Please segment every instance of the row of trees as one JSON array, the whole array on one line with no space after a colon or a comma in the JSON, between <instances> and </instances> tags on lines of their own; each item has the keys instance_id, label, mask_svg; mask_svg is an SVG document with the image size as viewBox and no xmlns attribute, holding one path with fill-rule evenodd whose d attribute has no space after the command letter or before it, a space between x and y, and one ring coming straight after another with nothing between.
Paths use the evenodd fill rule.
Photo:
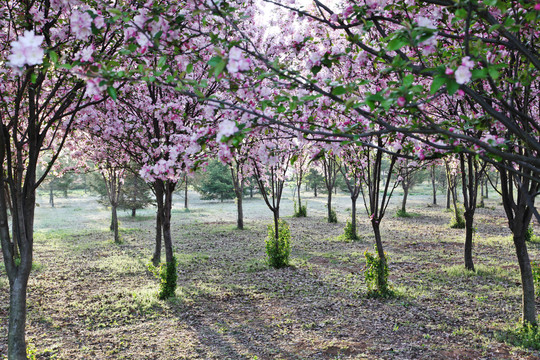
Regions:
<instances>
[{"instance_id":1,"label":"row of trees","mask_svg":"<svg viewBox=\"0 0 540 360\"><path fill-rule=\"evenodd\" d=\"M0 240L10 287L10 314L8 334L8 358L25 359L26 290L33 257L33 227L36 189L44 182L66 144L82 158L91 159L106 176L111 201L118 201L119 179L126 163L135 163L151 188L157 205L154 262L160 262L162 243L165 249L166 274L176 274L170 223L172 193L190 173L215 157L233 167L235 191L241 195L244 179L253 174L274 219L276 241L279 233L279 206L287 169L303 158L307 144L314 144L309 156L324 163L327 189L336 184L336 158L348 159L351 195L363 184L362 197L374 231L381 267L386 263L380 229L392 193L399 181L392 172L405 161L418 162L456 155L464 198L466 229L471 227L483 162L494 166L500 175L502 199L514 241L523 285L523 322L537 323L533 282L525 234L535 210L534 201L540 187L539 60L537 46L539 9L535 3L504 0L455 2L446 0L357 2L347 1L326 3L316 0L307 9L290 0L287 4L266 0L261 4L275 4L273 27L259 19L269 15L256 3L188 0L171 2L104 2L98 1L0 2L2 70L0 92L2 131L0 135L0 180L7 190L0 193ZM448 177L449 188L457 186L456 178ZM388 171L383 170L383 161L388 161Z\"/></svg>"}]
</instances>

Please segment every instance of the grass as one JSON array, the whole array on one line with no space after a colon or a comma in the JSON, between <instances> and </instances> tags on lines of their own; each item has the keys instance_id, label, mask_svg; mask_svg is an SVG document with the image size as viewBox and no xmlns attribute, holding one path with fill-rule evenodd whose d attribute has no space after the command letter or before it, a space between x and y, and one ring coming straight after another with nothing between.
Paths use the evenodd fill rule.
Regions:
<instances>
[{"instance_id":1,"label":"grass","mask_svg":"<svg viewBox=\"0 0 540 360\"><path fill-rule=\"evenodd\" d=\"M264 239L271 214L260 199L245 202L247 231L235 231L235 203L203 203L190 198L191 212L176 211L172 216L173 243L179 264L176 296L166 301L157 300L158 281L145 269L155 241L153 209L144 209L134 222L125 217L124 244L114 245L107 227L109 214L83 199L58 200L63 207L47 212L44 205L38 209L35 261L43 266L31 275L27 334L39 355L52 348L57 359L119 358L202 359L280 358L284 359L427 358L456 358L465 352L472 358L490 358L500 349L512 349L507 358L515 360L540 353L520 350L528 343L523 341L517 345L494 335L511 329L520 315L520 291L517 265L509 232L500 226L504 219L502 210L482 209L474 249L477 273L466 272L461 264L462 238L447 227L449 217L442 207L426 207L426 198L412 196L409 206L414 216L405 221L389 216L382 223L383 244L390 257L390 280L398 297L389 299L366 297L364 250L373 248L373 238L368 218L364 215L358 217L358 232L362 242L338 241L344 226L325 223L325 199L308 197L310 202L310 218L288 218L291 228L291 267L275 270L265 263ZM5 276L0 276L0 313L7 311L7 284ZM350 198L337 194L334 205L340 216L350 204ZM282 216L292 216L292 201L284 199ZM540 248L530 246L531 258L540 256ZM67 218L70 211L78 220L53 218L59 214ZM0 328L6 324L5 316L0 322Z\"/></svg>"}]
</instances>

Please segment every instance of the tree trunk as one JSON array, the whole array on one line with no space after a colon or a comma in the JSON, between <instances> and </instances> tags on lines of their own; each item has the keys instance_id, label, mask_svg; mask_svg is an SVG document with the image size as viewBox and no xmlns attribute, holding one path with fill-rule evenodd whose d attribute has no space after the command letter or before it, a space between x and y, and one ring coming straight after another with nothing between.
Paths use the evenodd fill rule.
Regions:
<instances>
[{"instance_id":1,"label":"tree trunk","mask_svg":"<svg viewBox=\"0 0 540 360\"><path fill-rule=\"evenodd\" d=\"M402 204L401 208L401 212L405 214L406 212L406 204L408 196L409 188L408 186L403 186L404 193L403 194Z\"/></svg>"},{"instance_id":2,"label":"tree trunk","mask_svg":"<svg viewBox=\"0 0 540 360\"><path fill-rule=\"evenodd\" d=\"M301 183L299 183L297 187L297 191L298 201L299 209L300 209L302 205L301 198Z\"/></svg>"},{"instance_id":3,"label":"tree trunk","mask_svg":"<svg viewBox=\"0 0 540 360\"><path fill-rule=\"evenodd\" d=\"M317 186L314 186L314 190L313 188L314 192L314 197L317 197Z\"/></svg>"},{"instance_id":4,"label":"tree trunk","mask_svg":"<svg viewBox=\"0 0 540 360\"><path fill-rule=\"evenodd\" d=\"M50 188L49 195L49 203L53 208L55 207L54 202L54 193L52 185Z\"/></svg>"},{"instance_id":5,"label":"tree trunk","mask_svg":"<svg viewBox=\"0 0 540 360\"><path fill-rule=\"evenodd\" d=\"M184 196L184 208L187 209L188 209L188 179L186 174L184 180L185 181ZM222 201L223 203L223 198Z\"/></svg>"},{"instance_id":6,"label":"tree trunk","mask_svg":"<svg viewBox=\"0 0 540 360\"><path fill-rule=\"evenodd\" d=\"M275 208L273 211L274 223L275 232L275 236L276 244L279 244L279 208Z\"/></svg>"},{"instance_id":7,"label":"tree trunk","mask_svg":"<svg viewBox=\"0 0 540 360\"><path fill-rule=\"evenodd\" d=\"M525 239L525 232L523 228L523 231L514 232L513 239L520 268L522 287L522 311L523 309L522 320L523 324L529 323L532 324L536 324L537 322L536 316L535 299L534 283L530 261Z\"/></svg>"},{"instance_id":8,"label":"tree trunk","mask_svg":"<svg viewBox=\"0 0 540 360\"><path fill-rule=\"evenodd\" d=\"M465 221L465 227L466 233L464 253L465 266L466 270L475 271L472 255L473 239L474 230L473 225L474 216L467 210L464 215Z\"/></svg>"},{"instance_id":9,"label":"tree trunk","mask_svg":"<svg viewBox=\"0 0 540 360\"><path fill-rule=\"evenodd\" d=\"M332 189L327 189L329 190L328 193L327 206L328 222L332 222L332 213L331 215L332 209Z\"/></svg>"},{"instance_id":10,"label":"tree trunk","mask_svg":"<svg viewBox=\"0 0 540 360\"><path fill-rule=\"evenodd\" d=\"M170 225L171 216L172 208L172 200L174 185L169 182L167 182L165 186L165 199L163 211L163 217L162 221L163 231L163 237L166 256L166 262L170 264L173 260L172 239Z\"/></svg>"},{"instance_id":11,"label":"tree trunk","mask_svg":"<svg viewBox=\"0 0 540 360\"><path fill-rule=\"evenodd\" d=\"M433 205L437 205L436 186L435 175L436 175L435 171L435 167L436 166L432 165L431 170L431 179L432 185L433 201Z\"/></svg>"},{"instance_id":12,"label":"tree trunk","mask_svg":"<svg viewBox=\"0 0 540 360\"><path fill-rule=\"evenodd\" d=\"M244 228L243 217L243 204L242 193L238 194L237 195L237 228L241 230L245 229Z\"/></svg>"},{"instance_id":13,"label":"tree trunk","mask_svg":"<svg viewBox=\"0 0 540 360\"><path fill-rule=\"evenodd\" d=\"M251 185L250 188L250 198L253 198L253 185Z\"/></svg>"},{"instance_id":14,"label":"tree trunk","mask_svg":"<svg viewBox=\"0 0 540 360\"><path fill-rule=\"evenodd\" d=\"M10 281L10 299L8 337L8 360L27 360L26 349L25 334L26 314L27 310L26 306L27 286L30 270L26 274L19 268L16 276L13 282Z\"/></svg>"},{"instance_id":15,"label":"tree trunk","mask_svg":"<svg viewBox=\"0 0 540 360\"><path fill-rule=\"evenodd\" d=\"M112 206L112 220L111 224L112 230L114 233L114 242L117 244L121 243L120 242L119 229L117 213L117 205L115 204L113 205Z\"/></svg>"},{"instance_id":16,"label":"tree trunk","mask_svg":"<svg viewBox=\"0 0 540 360\"><path fill-rule=\"evenodd\" d=\"M134 208L133 207L131 215L132 217L136 217L136 210L138 209Z\"/></svg>"},{"instance_id":17,"label":"tree trunk","mask_svg":"<svg viewBox=\"0 0 540 360\"><path fill-rule=\"evenodd\" d=\"M450 209L450 205L451 201L450 199L451 195L450 187L451 186L447 185L446 203L446 209Z\"/></svg>"},{"instance_id":18,"label":"tree trunk","mask_svg":"<svg viewBox=\"0 0 540 360\"><path fill-rule=\"evenodd\" d=\"M163 196L163 183L160 179L153 184L156 200L157 205L156 216L156 227L155 246L154 253L152 258L152 262L154 266L158 266L161 261L162 235L163 225L162 225L164 201Z\"/></svg>"},{"instance_id":19,"label":"tree trunk","mask_svg":"<svg viewBox=\"0 0 540 360\"><path fill-rule=\"evenodd\" d=\"M484 183L485 187L485 197L486 199L489 198L488 183L488 179L486 179Z\"/></svg>"},{"instance_id":20,"label":"tree trunk","mask_svg":"<svg viewBox=\"0 0 540 360\"><path fill-rule=\"evenodd\" d=\"M387 262L383 247L382 240L380 232L380 224L378 220L372 220L372 226L375 236L377 253L380 260L379 274L383 274ZM378 282L377 286L379 291L384 291L387 287L386 279L382 276L378 276Z\"/></svg>"},{"instance_id":21,"label":"tree trunk","mask_svg":"<svg viewBox=\"0 0 540 360\"><path fill-rule=\"evenodd\" d=\"M351 197L352 206L351 213L351 229L353 236L354 240L358 238L357 233L357 224L356 213L357 211L356 206L357 198L355 197Z\"/></svg>"}]
</instances>

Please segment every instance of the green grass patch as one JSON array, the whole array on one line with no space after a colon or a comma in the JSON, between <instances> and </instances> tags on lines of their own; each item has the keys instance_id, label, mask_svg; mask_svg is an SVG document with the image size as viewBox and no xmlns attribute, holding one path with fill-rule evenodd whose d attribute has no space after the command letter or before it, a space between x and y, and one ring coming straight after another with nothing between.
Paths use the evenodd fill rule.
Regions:
<instances>
[{"instance_id":1,"label":"green grass patch","mask_svg":"<svg viewBox=\"0 0 540 360\"><path fill-rule=\"evenodd\" d=\"M125 254L112 254L109 256L101 258L96 262L95 267L100 270L118 275L123 275L144 274L146 267L144 263L141 260Z\"/></svg>"},{"instance_id":2,"label":"green grass patch","mask_svg":"<svg viewBox=\"0 0 540 360\"><path fill-rule=\"evenodd\" d=\"M499 341L521 348L528 349L540 350L540 331L537 325L536 326L528 324L526 325L519 324L515 326L495 333L495 338Z\"/></svg>"},{"instance_id":3,"label":"green grass patch","mask_svg":"<svg viewBox=\"0 0 540 360\"><path fill-rule=\"evenodd\" d=\"M442 268L446 275L452 278L464 278L481 277L504 282L514 282L518 274L516 269L503 268L499 266L493 265L489 266L482 264L475 264L475 271L466 270L463 264L458 265L454 265Z\"/></svg>"},{"instance_id":4,"label":"green grass patch","mask_svg":"<svg viewBox=\"0 0 540 360\"><path fill-rule=\"evenodd\" d=\"M402 209L398 209L396 212L396 217L405 218L412 218L419 217L422 215L420 214L411 212L403 211Z\"/></svg>"}]
</instances>

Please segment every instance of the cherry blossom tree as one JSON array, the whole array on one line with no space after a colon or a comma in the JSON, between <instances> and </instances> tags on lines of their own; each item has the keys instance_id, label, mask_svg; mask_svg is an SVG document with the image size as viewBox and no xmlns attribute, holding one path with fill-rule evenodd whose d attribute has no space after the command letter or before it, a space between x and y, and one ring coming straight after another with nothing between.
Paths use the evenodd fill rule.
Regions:
<instances>
[{"instance_id":1,"label":"cherry blossom tree","mask_svg":"<svg viewBox=\"0 0 540 360\"><path fill-rule=\"evenodd\" d=\"M101 101L102 96L99 91L101 81L96 77L85 80L79 75L92 73L96 68L97 61L108 62L116 56L117 45L122 34L114 31L115 25L104 14L106 10L95 3L91 5L82 1L75 5L68 2L19 2L1 1L0 6L0 23L3 29L0 36L4 45L0 48L1 58L9 60L1 63L0 99L2 127L0 138L0 159L2 166L0 180L10 191L0 194L0 235L5 266L10 286L10 303L8 333L8 359L26 359L25 325L26 319L26 291L33 260L33 227L36 189L45 179L57 159L71 129L74 118L78 112ZM36 175L39 162L47 152L49 160L41 177ZM9 196L12 209L9 217L7 207L8 201ZM14 252L16 242L19 253ZM14 231L10 231L10 222Z\"/></svg>"}]
</instances>

